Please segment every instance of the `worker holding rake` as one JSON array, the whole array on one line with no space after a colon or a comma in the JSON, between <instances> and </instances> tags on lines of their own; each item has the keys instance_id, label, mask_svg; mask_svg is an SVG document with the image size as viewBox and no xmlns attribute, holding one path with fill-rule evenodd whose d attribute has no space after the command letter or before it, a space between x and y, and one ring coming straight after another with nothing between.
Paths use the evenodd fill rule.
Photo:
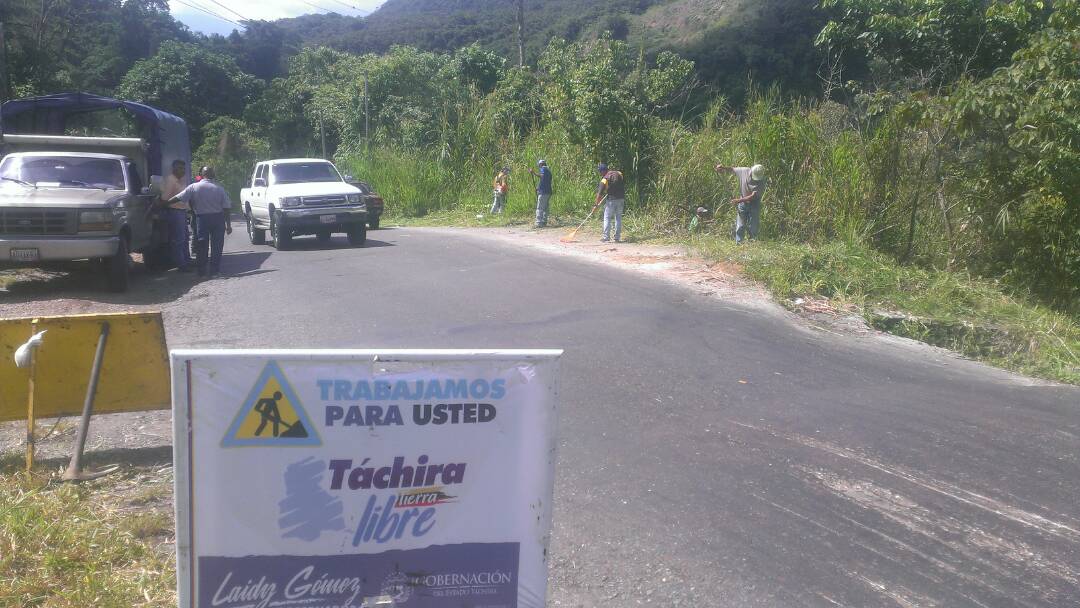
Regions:
<instances>
[{"instance_id":1,"label":"worker holding rake","mask_svg":"<svg viewBox=\"0 0 1080 608\"><path fill-rule=\"evenodd\" d=\"M623 174L616 170L610 170L605 163L599 163L597 168L601 178L596 194L595 206L599 206L606 197L603 224L603 234L600 242L608 242L612 223L614 223L614 242L621 242L621 229L622 217L625 205L625 190Z\"/></svg>"}]
</instances>

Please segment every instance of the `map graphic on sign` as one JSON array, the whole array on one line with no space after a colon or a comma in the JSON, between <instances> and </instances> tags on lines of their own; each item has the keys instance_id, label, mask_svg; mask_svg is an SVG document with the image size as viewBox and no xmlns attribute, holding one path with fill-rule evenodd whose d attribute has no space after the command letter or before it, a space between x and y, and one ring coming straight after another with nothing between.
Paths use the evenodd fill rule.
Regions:
<instances>
[{"instance_id":1,"label":"map graphic on sign","mask_svg":"<svg viewBox=\"0 0 1080 608\"><path fill-rule=\"evenodd\" d=\"M321 441L301 402L278 365L273 362L268 362L222 440L222 447L253 447L320 446Z\"/></svg>"}]
</instances>

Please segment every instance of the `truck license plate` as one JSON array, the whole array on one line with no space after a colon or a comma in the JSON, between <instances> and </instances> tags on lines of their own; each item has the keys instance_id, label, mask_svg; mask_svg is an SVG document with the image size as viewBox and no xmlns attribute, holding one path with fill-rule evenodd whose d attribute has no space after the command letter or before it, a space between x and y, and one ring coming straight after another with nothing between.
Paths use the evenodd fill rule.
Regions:
<instances>
[{"instance_id":1,"label":"truck license plate","mask_svg":"<svg viewBox=\"0 0 1080 608\"><path fill-rule=\"evenodd\" d=\"M36 248L12 248L10 251L10 258L12 261L27 262L35 262L39 260L39 250Z\"/></svg>"},{"instance_id":2,"label":"truck license plate","mask_svg":"<svg viewBox=\"0 0 1080 608\"><path fill-rule=\"evenodd\" d=\"M336 215L323 215L319 217L322 224L331 224L336 222Z\"/></svg>"}]
</instances>

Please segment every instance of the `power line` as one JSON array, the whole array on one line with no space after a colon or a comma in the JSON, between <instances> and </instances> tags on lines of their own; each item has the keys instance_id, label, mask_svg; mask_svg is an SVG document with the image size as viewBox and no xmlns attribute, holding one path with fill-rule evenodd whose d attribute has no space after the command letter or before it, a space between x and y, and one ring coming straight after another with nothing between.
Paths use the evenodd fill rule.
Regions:
<instances>
[{"instance_id":1,"label":"power line","mask_svg":"<svg viewBox=\"0 0 1080 608\"><path fill-rule=\"evenodd\" d=\"M336 13L337 11L323 7L305 0L299 0L303 3L320 10L332 13Z\"/></svg>"},{"instance_id":2,"label":"power line","mask_svg":"<svg viewBox=\"0 0 1080 608\"><path fill-rule=\"evenodd\" d=\"M228 6L217 0L209 0L214 4L230 12L238 17L243 21L251 21L251 20Z\"/></svg>"},{"instance_id":3,"label":"power line","mask_svg":"<svg viewBox=\"0 0 1080 608\"><path fill-rule=\"evenodd\" d=\"M222 21L230 23L242 28L247 27L242 24L222 16L198 5L188 3L184 0L175 0L177 3L202 12Z\"/></svg>"},{"instance_id":4,"label":"power line","mask_svg":"<svg viewBox=\"0 0 1080 608\"><path fill-rule=\"evenodd\" d=\"M343 0L332 0L335 2L358 12L363 13L367 12L355 6L342 1Z\"/></svg>"}]
</instances>

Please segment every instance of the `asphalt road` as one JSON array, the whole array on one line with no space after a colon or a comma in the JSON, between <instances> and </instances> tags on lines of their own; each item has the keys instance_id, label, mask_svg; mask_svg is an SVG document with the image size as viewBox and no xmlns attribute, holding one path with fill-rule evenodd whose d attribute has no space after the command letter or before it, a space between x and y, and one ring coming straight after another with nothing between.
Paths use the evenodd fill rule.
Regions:
<instances>
[{"instance_id":1,"label":"asphalt road","mask_svg":"<svg viewBox=\"0 0 1080 608\"><path fill-rule=\"evenodd\" d=\"M560 434L550 600L552 606L1080 606L1080 389L1030 382L926 348L813 330L770 308L745 307L611 266L519 247L475 233L413 229L373 231L366 249L349 249L341 236L327 249L306 238L290 253L249 245L240 229L228 240L223 280L177 286L179 302L165 307L170 346L259 347L563 347Z\"/></svg>"}]
</instances>

